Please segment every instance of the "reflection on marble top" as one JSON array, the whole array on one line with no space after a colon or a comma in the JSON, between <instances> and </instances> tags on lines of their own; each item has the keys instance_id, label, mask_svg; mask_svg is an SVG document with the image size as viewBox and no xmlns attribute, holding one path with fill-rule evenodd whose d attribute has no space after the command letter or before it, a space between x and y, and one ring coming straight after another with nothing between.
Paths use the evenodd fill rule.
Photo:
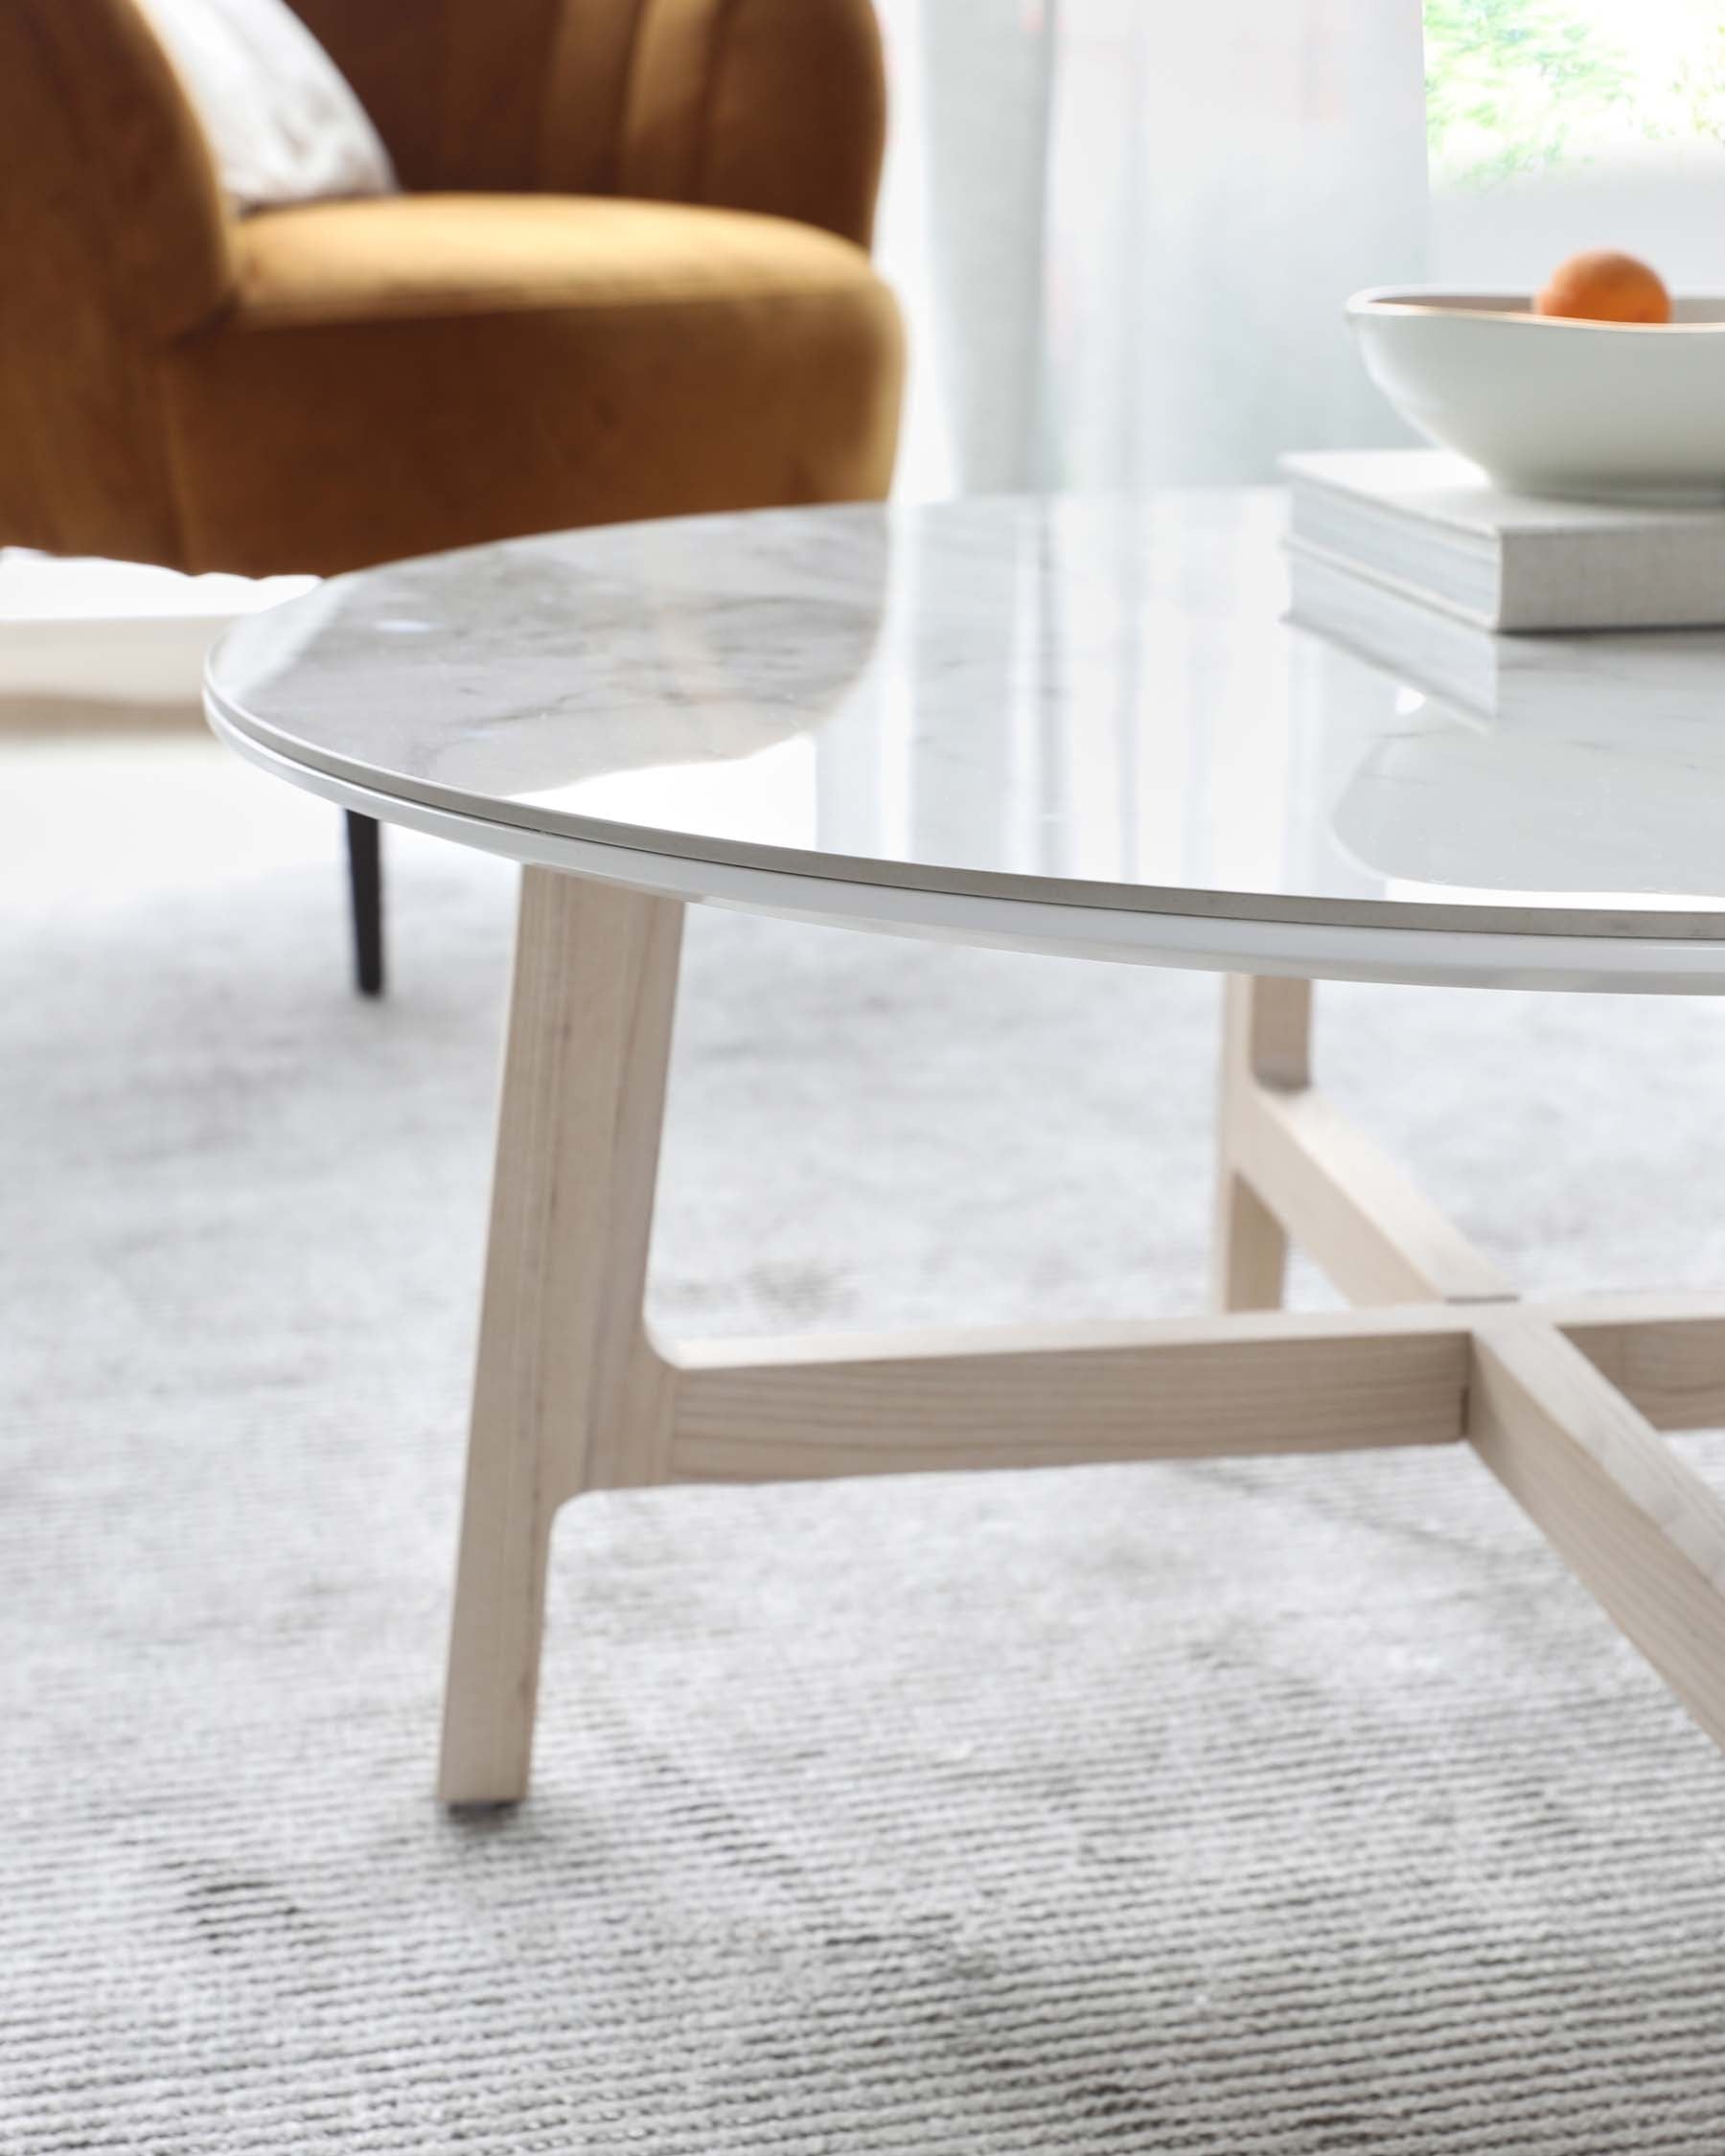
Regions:
<instances>
[{"instance_id":1,"label":"reflection on marble top","mask_svg":"<svg viewBox=\"0 0 1725 2156\"><path fill-rule=\"evenodd\" d=\"M229 631L211 664L211 696L230 722L291 759L407 800L693 858L1186 912L1610 932L1725 933L1725 631L1487 640L1490 708L1441 701L1414 663L1385 665L1288 622L1277 494L1216 490L1117 502L1064 498L760 513L547 536L346 576Z\"/></svg>"}]
</instances>

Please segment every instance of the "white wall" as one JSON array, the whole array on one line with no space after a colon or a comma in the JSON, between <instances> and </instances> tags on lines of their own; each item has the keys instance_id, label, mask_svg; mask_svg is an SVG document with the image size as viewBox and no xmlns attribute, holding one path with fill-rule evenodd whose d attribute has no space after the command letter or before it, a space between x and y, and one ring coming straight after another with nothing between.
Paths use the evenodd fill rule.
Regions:
<instances>
[{"instance_id":1,"label":"white wall","mask_svg":"<svg viewBox=\"0 0 1725 2156\"><path fill-rule=\"evenodd\" d=\"M1485 188L1445 188L1436 192L1432 206L1432 277L1439 283L1535 289L1558 262L1580 249L1603 246L1626 249L1650 261L1676 290L1725 295L1725 148L1698 143L1601 155L1592 163L1558 173L1525 177Z\"/></svg>"}]
</instances>

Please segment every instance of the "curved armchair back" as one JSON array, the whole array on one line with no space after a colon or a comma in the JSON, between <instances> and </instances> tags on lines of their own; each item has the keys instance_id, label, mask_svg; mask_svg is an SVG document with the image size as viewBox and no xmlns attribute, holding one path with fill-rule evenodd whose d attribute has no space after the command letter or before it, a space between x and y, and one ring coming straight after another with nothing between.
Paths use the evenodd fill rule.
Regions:
<instances>
[{"instance_id":1,"label":"curved armchair back","mask_svg":"<svg viewBox=\"0 0 1725 2156\"><path fill-rule=\"evenodd\" d=\"M885 132L886 97L879 29L870 0L292 0L364 102L408 188L612 195L691 202L787 216L868 244Z\"/></svg>"},{"instance_id":2,"label":"curved armchair back","mask_svg":"<svg viewBox=\"0 0 1725 2156\"><path fill-rule=\"evenodd\" d=\"M871 0L600 0L600 6L632 11L635 29L619 125L615 193L787 216L868 246L886 136L886 100L880 32ZM564 185L560 142L553 140L551 184Z\"/></svg>"},{"instance_id":3,"label":"curved armchair back","mask_svg":"<svg viewBox=\"0 0 1725 2156\"><path fill-rule=\"evenodd\" d=\"M0 256L7 283L0 328L0 541L177 564L182 557L151 377L153 351L218 312L234 289L230 227L203 134L159 45L130 0L7 0L0 11Z\"/></svg>"},{"instance_id":4,"label":"curved armchair back","mask_svg":"<svg viewBox=\"0 0 1725 2156\"><path fill-rule=\"evenodd\" d=\"M402 185L409 190L526 191L538 186L540 130L560 21L572 0L289 0L345 75L390 150Z\"/></svg>"}]
</instances>

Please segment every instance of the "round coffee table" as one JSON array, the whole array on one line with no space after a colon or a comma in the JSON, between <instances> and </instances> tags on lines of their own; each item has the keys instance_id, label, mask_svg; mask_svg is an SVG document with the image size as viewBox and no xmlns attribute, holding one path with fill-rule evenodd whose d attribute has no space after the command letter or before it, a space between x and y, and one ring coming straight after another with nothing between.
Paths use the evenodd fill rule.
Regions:
<instances>
[{"instance_id":1,"label":"round coffee table","mask_svg":"<svg viewBox=\"0 0 1725 2156\"><path fill-rule=\"evenodd\" d=\"M598 1487L1469 1441L1714 1738L1725 1743L1725 1506L1655 1434L1725 1420L1725 1297L1599 1296L1529 1302L1313 1089L1308 1063L1313 978L1721 994L1725 974L1725 634L1486 640L1388 668L1286 621L1276 495L1219 491L1113 504L1059 499L750 513L537 538L349 575L228 631L210 662L205 701L216 730L261 767L348 808L515 858L524 864L439 1784L450 1803L514 1801L527 1789L550 1525L563 1502ZM669 1344L650 1336L641 1307L684 905L695 901L895 933L1226 973L1215 1314L1186 1321ZM1288 1238L1312 1253L1357 1308L1337 1316L1279 1309Z\"/></svg>"}]
</instances>

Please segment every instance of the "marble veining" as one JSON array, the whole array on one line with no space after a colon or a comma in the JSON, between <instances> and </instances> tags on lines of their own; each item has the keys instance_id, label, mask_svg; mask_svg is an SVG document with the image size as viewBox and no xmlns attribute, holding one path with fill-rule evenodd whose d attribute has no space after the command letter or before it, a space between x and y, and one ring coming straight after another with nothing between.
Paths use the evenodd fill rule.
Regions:
<instances>
[{"instance_id":1,"label":"marble veining","mask_svg":"<svg viewBox=\"0 0 1725 2156\"><path fill-rule=\"evenodd\" d=\"M1725 936L1725 632L1517 638L1482 646L1477 704L1436 694L1415 652L1391 665L1286 621L1278 495L1219 489L1123 501L1049 498L756 513L535 538L346 576L229 631L210 665L211 704L231 726L292 762L412 803L685 859L1172 913L1620 936Z\"/></svg>"}]
</instances>

